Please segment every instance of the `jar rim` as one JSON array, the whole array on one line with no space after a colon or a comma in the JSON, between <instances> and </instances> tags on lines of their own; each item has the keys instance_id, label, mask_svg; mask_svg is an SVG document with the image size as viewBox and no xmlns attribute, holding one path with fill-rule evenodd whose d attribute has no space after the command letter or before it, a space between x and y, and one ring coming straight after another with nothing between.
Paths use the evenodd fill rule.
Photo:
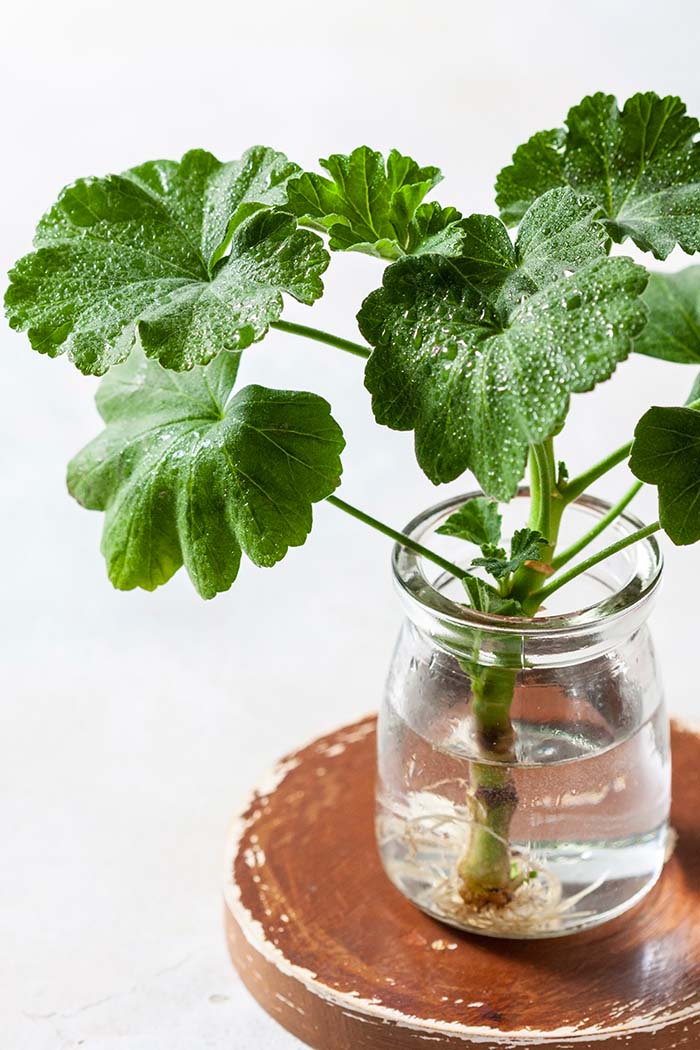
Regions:
<instances>
[{"instance_id":1,"label":"jar rim","mask_svg":"<svg viewBox=\"0 0 700 1050\"><path fill-rule=\"evenodd\" d=\"M437 581L453 579L445 572L432 583L426 576L421 555L397 543L392 551L392 565L395 582L403 599L414 606L457 628L477 628L492 634L538 637L585 632L610 624L647 604L659 585L663 567L663 556L656 536L652 534L625 549L635 555L634 571L622 586L591 605L570 612L545 615L527 619L479 612L446 596L436 585ZM471 499L485 495L479 489L452 497L428 508L413 518L402 531L419 542L445 518ZM595 496L584 494L571 503L571 507L578 507L602 517L611 510L612 505ZM628 535L645 525L635 516L624 511L615 521L615 526ZM529 487L519 487L515 498L530 497Z\"/></svg>"}]
</instances>

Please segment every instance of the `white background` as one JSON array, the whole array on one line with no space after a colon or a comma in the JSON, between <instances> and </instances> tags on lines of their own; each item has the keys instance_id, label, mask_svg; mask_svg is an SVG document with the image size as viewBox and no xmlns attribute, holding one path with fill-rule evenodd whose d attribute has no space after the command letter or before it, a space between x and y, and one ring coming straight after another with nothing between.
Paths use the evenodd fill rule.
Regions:
<instances>
[{"instance_id":1,"label":"white background","mask_svg":"<svg viewBox=\"0 0 700 1050\"><path fill-rule=\"evenodd\" d=\"M245 566L232 592L210 603L201 602L183 575L156 594L113 592L98 552L101 517L77 508L64 490L64 464L97 430L92 383L64 361L44 360L29 349L26 338L2 327L0 661L0 775L2 782L0 865L0 1029L7 1050L87 1047L91 1050L290 1050L296 1043L259 1012L228 969L220 926L221 858L228 820L247 788L282 751L376 706L399 619L388 573L388 544L330 507L317 508L311 540L273 571ZM694 0L666 0L662 7L609 0L574 3L365 2L154 3L147 0L38 0L5 13L0 56L3 151L0 194L2 271L30 247L34 223L65 182L202 146L229 160L257 141L284 150L302 165L365 142L381 149L395 146L446 172L437 198L468 211L492 211L492 180L518 143L537 129L559 125L568 107L590 90L678 92L700 114L697 48L700 12ZM244 379L324 393L348 436L342 495L398 526L438 496L413 463L411 439L374 426L358 359L274 333L245 357ZM594 394L576 398L560 451L577 471L625 440L648 403L673 403L687 394L693 371L636 358ZM664 597L654 623L673 711L693 716L698 625L690 585L699 578L700 551L669 551ZM377 262L360 256L334 257L325 298L313 311L291 306L286 315L353 338L358 302L381 280ZM634 506L643 517L656 516L650 493ZM600 494L620 493L625 477L607 479ZM468 489L468 477L446 491Z\"/></svg>"}]
</instances>

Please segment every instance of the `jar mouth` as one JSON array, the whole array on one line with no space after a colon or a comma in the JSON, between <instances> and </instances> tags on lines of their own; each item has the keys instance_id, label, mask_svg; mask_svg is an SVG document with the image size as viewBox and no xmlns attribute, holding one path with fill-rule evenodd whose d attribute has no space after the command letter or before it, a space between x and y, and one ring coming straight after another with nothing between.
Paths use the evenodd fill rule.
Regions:
<instances>
[{"instance_id":1,"label":"jar mouth","mask_svg":"<svg viewBox=\"0 0 700 1050\"><path fill-rule=\"evenodd\" d=\"M393 547L392 562L395 582L404 602L413 607L419 606L424 616L431 613L444 624L450 624L457 628L477 628L490 634L516 634L520 636L536 636L588 632L598 626L609 625L615 620L647 605L659 585L663 566L663 557L656 537L651 535L625 549L628 571L625 579L613 588L608 585L608 592L603 598L568 612L550 614L544 613L528 619L479 612L443 593L442 587L454 577L445 572L432 581L427 577L424 558L398 543ZM427 509L410 521L403 532L421 544L453 513L469 500L484 495L479 489L468 493L452 497ZM602 519L611 509L611 503L590 495L583 495L571 503L571 507L585 512L593 519ZM609 526L608 534L617 539L643 528L643 522L625 511ZM514 499L529 499L530 491L527 487L520 487ZM472 559L466 556L463 560L465 567Z\"/></svg>"}]
</instances>

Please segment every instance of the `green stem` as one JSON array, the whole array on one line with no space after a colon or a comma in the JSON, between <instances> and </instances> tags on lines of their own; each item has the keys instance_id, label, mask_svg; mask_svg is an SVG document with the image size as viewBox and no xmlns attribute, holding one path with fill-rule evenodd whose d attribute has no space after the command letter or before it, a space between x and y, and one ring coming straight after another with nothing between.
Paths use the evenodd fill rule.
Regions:
<instances>
[{"instance_id":1,"label":"green stem","mask_svg":"<svg viewBox=\"0 0 700 1050\"><path fill-rule=\"evenodd\" d=\"M437 565L458 579L462 579L469 575L468 571L445 559L436 553L418 543L402 532L396 530L335 496L329 496L325 501L329 503L405 547L411 550Z\"/></svg>"},{"instance_id":2,"label":"green stem","mask_svg":"<svg viewBox=\"0 0 700 1050\"><path fill-rule=\"evenodd\" d=\"M484 760L470 764L470 792L477 805L470 827L469 844L458 865L461 896L467 906L479 908L489 905L499 906L508 902L515 887L511 869L512 863L509 842L510 824L518 802L512 767L515 762L514 735L510 714L517 678L517 670L508 668L490 667L476 672L465 665L465 671L471 679L473 699L472 708L479 750Z\"/></svg>"},{"instance_id":3,"label":"green stem","mask_svg":"<svg viewBox=\"0 0 700 1050\"><path fill-rule=\"evenodd\" d=\"M585 472L568 482L562 495L566 504L571 503L585 492L597 480L620 463L629 458L633 442L630 441L590 468Z\"/></svg>"},{"instance_id":4,"label":"green stem","mask_svg":"<svg viewBox=\"0 0 700 1050\"><path fill-rule=\"evenodd\" d=\"M532 483L530 527L539 531L544 536L549 538L551 529L551 502L554 485L554 458L551 440L543 444L530 446Z\"/></svg>"},{"instance_id":5,"label":"green stem","mask_svg":"<svg viewBox=\"0 0 700 1050\"><path fill-rule=\"evenodd\" d=\"M540 469L539 458L534 455L531 448L529 459L530 475L530 507L529 524L530 528L537 528L537 523L539 519L542 496L542 478Z\"/></svg>"},{"instance_id":6,"label":"green stem","mask_svg":"<svg viewBox=\"0 0 700 1050\"><path fill-rule=\"evenodd\" d=\"M518 800L512 771L508 767L473 763L470 778L473 795L479 806L483 816L473 821L470 831L469 846L458 865L460 895L468 908L480 909L486 906L505 906L522 880L513 876L509 837L511 821L517 808Z\"/></svg>"},{"instance_id":7,"label":"green stem","mask_svg":"<svg viewBox=\"0 0 700 1050\"><path fill-rule=\"evenodd\" d=\"M467 907L497 906L506 904L519 884L519 876L513 877L509 839L511 822L519 802L511 766L515 765L514 738L511 710L517 682L517 666L520 640L515 636L511 667L490 667L470 672L473 699L472 712L482 761L472 763L470 773L471 792L478 804L479 817L471 824L469 844L459 864L460 893ZM531 505L529 524L547 538L549 543L542 553L542 560L549 563L555 546L561 518L565 505L556 486L553 441L530 447ZM532 565L521 568L514 576L508 593L521 601L547 577Z\"/></svg>"},{"instance_id":8,"label":"green stem","mask_svg":"<svg viewBox=\"0 0 700 1050\"><path fill-rule=\"evenodd\" d=\"M594 540L613 522L619 517L644 485L641 481L637 481L629 490L594 526L571 545L553 559L552 565L555 570L561 568Z\"/></svg>"},{"instance_id":9,"label":"green stem","mask_svg":"<svg viewBox=\"0 0 700 1050\"><path fill-rule=\"evenodd\" d=\"M477 739L482 753L490 758L505 759L513 757L514 733L510 717L510 711L516 683L516 671L506 667L492 667L483 669L481 674L473 677L473 712L477 728Z\"/></svg>"},{"instance_id":10,"label":"green stem","mask_svg":"<svg viewBox=\"0 0 700 1050\"><path fill-rule=\"evenodd\" d=\"M283 321L272 322L270 327L280 331L308 338L348 352L366 359L370 356L372 350L362 345L309 326Z\"/></svg>"},{"instance_id":11,"label":"green stem","mask_svg":"<svg viewBox=\"0 0 700 1050\"><path fill-rule=\"evenodd\" d=\"M553 443L551 438L541 445L530 446L531 499L530 528L539 531L548 541L548 545L541 550L541 562L546 565L551 562L556 545L562 516L567 505L556 485ZM510 595L523 603L530 593L538 588L547 576L531 565L527 565L518 570L513 578Z\"/></svg>"},{"instance_id":12,"label":"green stem","mask_svg":"<svg viewBox=\"0 0 700 1050\"><path fill-rule=\"evenodd\" d=\"M566 504L572 502L580 496L597 480L620 463L629 458L634 443L632 439L585 472L569 481L561 494ZM700 410L700 398L686 403L685 407L692 410Z\"/></svg>"},{"instance_id":13,"label":"green stem","mask_svg":"<svg viewBox=\"0 0 700 1050\"><path fill-rule=\"evenodd\" d=\"M604 560L623 550L627 547L646 538L661 529L660 523L657 521L652 524L639 529L578 564L530 596L533 603L537 602L538 606L559 589Z\"/></svg>"},{"instance_id":14,"label":"green stem","mask_svg":"<svg viewBox=\"0 0 700 1050\"><path fill-rule=\"evenodd\" d=\"M473 823L470 846L459 864L460 890L467 906L506 903L510 897L513 885L508 835L511 819L517 805L517 796L509 761L513 759L513 733L510 714L517 672L508 668L493 667L476 674L470 669L465 672L472 678L474 701L474 717L479 737L480 749L486 761L472 764L472 795L478 804L481 817ZM330 496L327 501L342 511L429 560L459 579L465 577L467 572L398 531L335 496Z\"/></svg>"}]
</instances>

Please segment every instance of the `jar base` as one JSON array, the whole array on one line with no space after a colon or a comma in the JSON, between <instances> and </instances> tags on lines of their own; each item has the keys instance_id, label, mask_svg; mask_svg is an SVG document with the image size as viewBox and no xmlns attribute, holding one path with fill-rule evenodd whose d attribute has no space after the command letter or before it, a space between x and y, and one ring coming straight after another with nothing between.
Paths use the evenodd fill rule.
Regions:
<instances>
[{"instance_id":1,"label":"jar base","mask_svg":"<svg viewBox=\"0 0 700 1050\"><path fill-rule=\"evenodd\" d=\"M500 939L527 940L538 940L569 936L602 925L619 917L639 904L655 886L661 873L661 870L651 879L635 894L616 907L587 916L553 915L547 911L549 894L543 893L540 899L531 898L525 906L515 898L506 908L470 910L461 900L456 892L446 899L442 897L431 907L427 900L417 900L409 898L414 905L431 918L462 932ZM403 886L388 875L392 882L400 892L406 895ZM590 888L580 890L581 895L588 893Z\"/></svg>"},{"instance_id":2,"label":"jar base","mask_svg":"<svg viewBox=\"0 0 700 1050\"><path fill-rule=\"evenodd\" d=\"M450 820L443 820L427 832L425 815L420 819L421 832L380 807L377 819L377 836L385 873L397 889L427 915L465 932L500 938L537 939L565 936L598 926L622 915L642 900L659 880L667 850L668 829L666 824L643 837L612 843L558 843L512 844L513 873L521 880L507 904L473 907L464 902L457 868L466 844L449 840Z\"/></svg>"}]
</instances>

